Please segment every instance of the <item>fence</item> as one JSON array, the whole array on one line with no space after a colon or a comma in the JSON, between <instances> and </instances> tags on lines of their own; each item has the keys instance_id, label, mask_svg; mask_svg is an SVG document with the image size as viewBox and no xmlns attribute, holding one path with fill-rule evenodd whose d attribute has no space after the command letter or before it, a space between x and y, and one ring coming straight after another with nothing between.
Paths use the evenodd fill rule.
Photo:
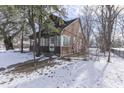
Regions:
<instances>
[{"instance_id":1,"label":"fence","mask_svg":"<svg viewBox=\"0 0 124 93\"><path fill-rule=\"evenodd\" d=\"M112 53L113 53L119 56L120 57L124 58L124 50L119 49L121 50L117 49L111 49Z\"/></svg>"}]
</instances>

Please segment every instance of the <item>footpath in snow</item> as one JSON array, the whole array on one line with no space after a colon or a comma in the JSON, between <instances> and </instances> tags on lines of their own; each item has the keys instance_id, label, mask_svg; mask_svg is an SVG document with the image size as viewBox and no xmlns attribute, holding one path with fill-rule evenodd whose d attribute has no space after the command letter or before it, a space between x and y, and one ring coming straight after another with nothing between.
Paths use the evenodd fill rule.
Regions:
<instances>
[{"instance_id":1,"label":"footpath in snow","mask_svg":"<svg viewBox=\"0 0 124 93\"><path fill-rule=\"evenodd\" d=\"M76 60L71 63L61 67L57 69L55 69L50 72L46 75L40 76L39 78L26 82L23 83L18 85L17 87L51 87L70 87L74 88L81 87L85 88L86 87L91 87L89 88L96 87L123 87L124 89L124 62L122 58L118 58L117 56L113 56L112 59L112 63L108 63L106 62L106 58L100 58L102 59L98 62L86 61Z\"/></svg>"}]
</instances>

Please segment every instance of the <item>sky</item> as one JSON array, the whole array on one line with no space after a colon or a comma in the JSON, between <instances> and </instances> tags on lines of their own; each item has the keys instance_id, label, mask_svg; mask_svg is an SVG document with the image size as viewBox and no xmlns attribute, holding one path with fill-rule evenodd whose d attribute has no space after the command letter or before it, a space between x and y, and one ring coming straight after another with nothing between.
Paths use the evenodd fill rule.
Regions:
<instances>
[{"instance_id":1,"label":"sky","mask_svg":"<svg viewBox=\"0 0 124 93\"><path fill-rule=\"evenodd\" d=\"M83 9L84 5L66 5L64 6L66 9L66 11L68 15L66 16L68 17L67 20L71 20L72 19L77 18L82 15L84 14L81 12L79 12ZM116 32L115 38L118 39L116 38L121 38L124 39L124 38L122 38L122 32L120 31L118 30L120 29L116 30L116 31L115 34Z\"/></svg>"},{"instance_id":2,"label":"sky","mask_svg":"<svg viewBox=\"0 0 124 93\"><path fill-rule=\"evenodd\" d=\"M65 16L67 16L63 18L63 17L62 15L61 18L62 18L65 20L71 20L79 17L80 11L79 13L80 9L84 6L78 5L62 5L62 6L65 10ZM61 16L56 13L54 13L55 15L59 16Z\"/></svg>"},{"instance_id":3,"label":"sky","mask_svg":"<svg viewBox=\"0 0 124 93\"><path fill-rule=\"evenodd\" d=\"M84 6L78 5L64 5L64 6L66 9L68 19L66 20L75 19L73 18L78 18L79 16L80 14L81 16L80 9Z\"/></svg>"}]
</instances>

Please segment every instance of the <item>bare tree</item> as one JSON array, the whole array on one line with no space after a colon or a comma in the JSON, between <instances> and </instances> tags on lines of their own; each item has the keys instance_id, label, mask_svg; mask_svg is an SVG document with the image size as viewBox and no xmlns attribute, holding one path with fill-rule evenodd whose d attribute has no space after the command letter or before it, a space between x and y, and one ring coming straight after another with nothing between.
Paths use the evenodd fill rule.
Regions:
<instances>
[{"instance_id":1,"label":"bare tree","mask_svg":"<svg viewBox=\"0 0 124 93\"><path fill-rule=\"evenodd\" d=\"M84 10L83 8L81 11L83 14L80 19L80 22L83 36L83 41L85 41L84 44L84 49L89 56L90 39L91 35L91 34L93 30L93 14L92 7L86 6L84 6Z\"/></svg>"},{"instance_id":2,"label":"bare tree","mask_svg":"<svg viewBox=\"0 0 124 93\"><path fill-rule=\"evenodd\" d=\"M97 16L99 24L101 25L99 28L100 46L101 51L105 53L105 51L108 51L109 53L107 62L110 62L111 50L112 38L113 28L115 24L115 22L118 16L123 9L122 7L111 5L101 5L103 6L98 6L98 8L96 8L95 12Z\"/></svg>"}]
</instances>

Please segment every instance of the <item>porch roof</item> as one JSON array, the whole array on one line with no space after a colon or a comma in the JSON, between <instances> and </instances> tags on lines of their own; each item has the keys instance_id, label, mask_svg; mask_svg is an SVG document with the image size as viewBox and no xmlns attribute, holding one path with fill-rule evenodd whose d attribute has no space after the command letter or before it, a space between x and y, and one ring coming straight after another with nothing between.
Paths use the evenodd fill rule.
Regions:
<instances>
[{"instance_id":1,"label":"porch roof","mask_svg":"<svg viewBox=\"0 0 124 93\"><path fill-rule=\"evenodd\" d=\"M60 32L56 33L58 32L54 32L46 33L49 31L43 30L41 32L41 37L45 37L45 38L53 36L60 35ZM34 38L33 34L28 37L31 39L33 39ZM36 36L38 39L39 35L39 32L36 32Z\"/></svg>"}]
</instances>

